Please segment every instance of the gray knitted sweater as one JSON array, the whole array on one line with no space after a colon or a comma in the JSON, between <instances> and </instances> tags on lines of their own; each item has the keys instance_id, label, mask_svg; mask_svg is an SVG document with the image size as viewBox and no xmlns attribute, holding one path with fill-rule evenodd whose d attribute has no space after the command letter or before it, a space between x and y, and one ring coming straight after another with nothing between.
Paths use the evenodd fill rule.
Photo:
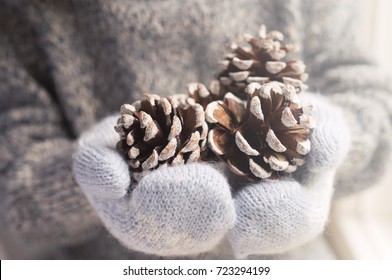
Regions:
<instances>
[{"instance_id":1,"label":"gray knitted sweater","mask_svg":"<svg viewBox=\"0 0 392 280\"><path fill-rule=\"evenodd\" d=\"M310 90L326 95L343 108L350 126L352 138L352 148L339 173L336 184L336 196L345 195L372 185L382 174L389 155L391 127L392 97L384 75L366 58L359 23L359 1L239 0L210 1L206 0L177 1L173 0L92 1L0 0L0 183L3 200L0 207L2 222L8 229L33 242L44 242L56 248L73 246L71 258L85 257L92 258L87 252L94 252L94 257L113 258L136 257L114 241L105 241L109 234L104 231L100 221L72 176L72 157L76 141L82 132L110 113L116 112L122 103L132 101L145 92L167 95L185 91L185 85L191 81L209 82L217 70L217 61L222 57L224 46L238 35L247 32L255 34L261 24L266 24L268 28L282 31L290 41L301 45L301 55L308 68Z\"/></svg>"}]
</instances>

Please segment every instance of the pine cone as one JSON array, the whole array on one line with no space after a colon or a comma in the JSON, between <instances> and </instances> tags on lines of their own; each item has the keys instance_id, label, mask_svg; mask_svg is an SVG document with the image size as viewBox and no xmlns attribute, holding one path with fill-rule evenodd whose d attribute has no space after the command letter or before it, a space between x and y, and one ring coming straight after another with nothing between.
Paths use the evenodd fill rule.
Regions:
<instances>
[{"instance_id":1,"label":"pine cone","mask_svg":"<svg viewBox=\"0 0 392 280\"><path fill-rule=\"evenodd\" d=\"M211 150L228 164L229 168L238 175L245 176L251 180L270 179L275 179L284 174L294 172L296 168L304 163L304 157L310 150L309 132L313 122L309 114L312 106L299 107L298 96L294 87L277 82L270 82L265 84L253 83L249 84L245 89L248 99L247 103L230 93L225 94L223 101L215 101L209 104L205 110L206 120L213 126L208 135L208 143Z\"/></svg>"},{"instance_id":2,"label":"pine cone","mask_svg":"<svg viewBox=\"0 0 392 280\"><path fill-rule=\"evenodd\" d=\"M121 116L118 120L115 130L120 134L121 138L117 145L117 149L124 155L133 173L133 177L137 182L149 171L161 167L199 161L207 146L208 124L205 122L204 111L201 105L197 104L189 98L181 96L174 96L167 98L161 98L157 95L145 94L143 99L132 104L125 104L121 106Z\"/></svg>"},{"instance_id":3,"label":"pine cone","mask_svg":"<svg viewBox=\"0 0 392 280\"><path fill-rule=\"evenodd\" d=\"M305 71L305 64L300 60L285 60L286 55L291 52L296 51L297 46L283 43L284 36L281 32L275 31L266 34L266 27L262 25L257 38L247 34L243 36L250 46L239 46L233 42L229 47L229 52L225 54L225 59L219 63L222 69L218 76L221 89L218 90L222 96L227 92L231 92L242 99L248 98L244 93L243 89L250 83L254 82L263 83L270 81L277 81L294 86L297 92L307 88L303 82L307 80L308 75Z\"/></svg>"}]
</instances>

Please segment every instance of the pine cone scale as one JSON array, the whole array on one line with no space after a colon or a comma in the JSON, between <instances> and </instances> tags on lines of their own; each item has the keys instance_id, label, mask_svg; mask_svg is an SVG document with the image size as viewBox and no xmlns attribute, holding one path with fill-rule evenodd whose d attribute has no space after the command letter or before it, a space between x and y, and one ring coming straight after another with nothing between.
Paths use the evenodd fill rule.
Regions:
<instances>
[{"instance_id":1,"label":"pine cone scale","mask_svg":"<svg viewBox=\"0 0 392 280\"><path fill-rule=\"evenodd\" d=\"M243 102L239 98L232 94L233 93L228 92L224 97L224 100L228 108L228 111L232 113L236 122L236 123L240 123L246 111Z\"/></svg>"},{"instance_id":2,"label":"pine cone scale","mask_svg":"<svg viewBox=\"0 0 392 280\"><path fill-rule=\"evenodd\" d=\"M253 64L253 60L244 60L237 58L239 57L234 57L232 61L232 63L237 69L242 70L248 70Z\"/></svg>"},{"instance_id":3,"label":"pine cone scale","mask_svg":"<svg viewBox=\"0 0 392 280\"><path fill-rule=\"evenodd\" d=\"M237 147L232 149L231 153L227 154L226 164L227 163L229 168L236 174L242 176L248 176L250 175L249 168L249 157L245 156L245 154L241 153L241 152Z\"/></svg>"},{"instance_id":4,"label":"pine cone scale","mask_svg":"<svg viewBox=\"0 0 392 280\"><path fill-rule=\"evenodd\" d=\"M218 128L220 127L216 127L211 130L210 131L208 135L208 142L209 146L213 152L219 156L222 156L230 153L230 148L234 146L234 142L232 138L228 132L224 129Z\"/></svg>"},{"instance_id":5,"label":"pine cone scale","mask_svg":"<svg viewBox=\"0 0 392 280\"><path fill-rule=\"evenodd\" d=\"M143 161L142 165L142 169L147 170L151 169L157 166L158 164L158 156L159 158L157 151L154 149L153 148L152 152L149 157L148 157Z\"/></svg>"},{"instance_id":6,"label":"pine cone scale","mask_svg":"<svg viewBox=\"0 0 392 280\"><path fill-rule=\"evenodd\" d=\"M269 126L262 121L251 116L250 115L249 119L240 126L238 130L243 136L251 147L255 149L260 149L263 145L262 140L264 136L267 132L269 128Z\"/></svg>"},{"instance_id":7,"label":"pine cone scale","mask_svg":"<svg viewBox=\"0 0 392 280\"><path fill-rule=\"evenodd\" d=\"M176 138L172 138L169 142L162 150L159 154L159 161L166 161L174 156L176 152L177 144L178 146L177 140Z\"/></svg>"},{"instance_id":8,"label":"pine cone scale","mask_svg":"<svg viewBox=\"0 0 392 280\"><path fill-rule=\"evenodd\" d=\"M225 128L231 131L236 127L236 121L235 123L236 118L226 105L225 105L223 101L214 101L209 104L206 108L205 113L206 120L211 123L218 123L220 126Z\"/></svg>"},{"instance_id":9,"label":"pine cone scale","mask_svg":"<svg viewBox=\"0 0 392 280\"><path fill-rule=\"evenodd\" d=\"M270 177L272 174L272 173L267 171L268 169L268 167L266 168L261 165L265 165L260 163L258 163L252 159L249 159L249 168L252 174L258 178L262 179L266 179Z\"/></svg>"},{"instance_id":10,"label":"pine cone scale","mask_svg":"<svg viewBox=\"0 0 392 280\"><path fill-rule=\"evenodd\" d=\"M242 134L240 131L236 131L238 132L235 132L235 142L240 151L250 156L256 156L260 155L259 151L251 146L248 141ZM250 139L252 139L251 137ZM253 138L254 140L254 137Z\"/></svg>"}]
</instances>

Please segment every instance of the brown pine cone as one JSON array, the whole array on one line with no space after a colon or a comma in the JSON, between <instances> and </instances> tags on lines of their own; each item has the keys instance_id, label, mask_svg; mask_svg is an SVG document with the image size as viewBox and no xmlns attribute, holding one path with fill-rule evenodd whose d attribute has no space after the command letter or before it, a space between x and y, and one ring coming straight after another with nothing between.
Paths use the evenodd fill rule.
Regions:
<instances>
[{"instance_id":1,"label":"brown pine cone","mask_svg":"<svg viewBox=\"0 0 392 280\"><path fill-rule=\"evenodd\" d=\"M247 102L240 99L231 93L227 93L224 97L224 101L215 101L209 104L205 110L206 120L213 126L208 135L208 143L211 150L228 164L229 168L238 175L245 176L251 180L274 179L286 173L293 173L296 168L304 163L304 157L310 150L310 142L308 138L312 122L310 115L311 104L301 108L298 102L298 96L294 87L277 82L270 82L265 84L251 83L245 88L245 92L248 96Z\"/></svg>"},{"instance_id":2,"label":"brown pine cone","mask_svg":"<svg viewBox=\"0 0 392 280\"><path fill-rule=\"evenodd\" d=\"M225 59L219 63L222 70L218 75L219 82L221 87L219 91L222 96L227 92L231 92L242 99L248 98L244 94L244 89L248 84L253 82L264 83L270 81L277 81L294 86L297 92L307 88L303 82L307 80L308 75L305 71L305 65L300 59L289 60L285 59L288 53L296 51L297 47L294 45L283 43L284 35L280 32L276 31L272 31L266 34L266 27L262 25L257 38L246 34L244 38L250 46L239 46L233 42L229 47L229 51L225 55Z\"/></svg>"},{"instance_id":3,"label":"brown pine cone","mask_svg":"<svg viewBox=\"0 0 392 280\"><path fill-rule=\"evenodd\" d=\"M167 98L161 98L157 95L145 94L143 99L132 104L125 104L121 106L121 115L115 127L121 138L117 145L117 149L124 155L133 173L133 177L137 182L149 171L157 168L192 162L199 161L207 147L207 141L208 127L205 121L204 111L201 105L188 98L181 96L174 96Z\"/></svg>"}]
</instances>

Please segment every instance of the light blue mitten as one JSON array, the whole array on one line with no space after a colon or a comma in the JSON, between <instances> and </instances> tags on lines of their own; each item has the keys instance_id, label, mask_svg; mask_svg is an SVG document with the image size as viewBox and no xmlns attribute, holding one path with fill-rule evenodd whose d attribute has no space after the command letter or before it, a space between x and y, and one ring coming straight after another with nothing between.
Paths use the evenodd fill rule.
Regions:
<instances>
[{"instance_id":1,"label":"light blue mitten","mask_svg":"<svg viewBox=\"0 0 392 280\"><path fill-rule=\"evenodd\" d=\"M208 164L192 164L167 168L155 171L144 177L137 186L130 187L130 175L126 163L114 149L118 137L113 128L116 121L115 117L107 118L82 136L80 142L80 148L74 157L74 172L76 178L109 231L128 248L148 253L165 256L191 255L210 250L227 235L236 257L243 258L255 254L271 254L286 251L310 240L323 230L328 217L335 173L338 166L346 155L350 142L347 128L338 109L319 96L302 94L303 103L311 103L316 107L313 114L317 125L311 135L312 150L307 157L307 163L297 171L295 178L261 182L247 185L234 194L234 201L230 193L230 188L224 176Z\"/></svg>"},{"instance_id":2,"label":"light blue mitten","mask_svg":"<svg viewBox=\"0 0 392 280\"><path fill-rule=\"evenodd\" d=\"M251 184L241 188L234 196L237 217L235 227L229 231L229 240L237 258L244 258L249 255L262 254L272 254L287 251L308 241L322 232L327 222L333 190L333 186L336 170L347 154L350 142L348 130L341 113L339 109L320 96L302 93L301 98L303 103L310 103L314 105L313 115L316 125L311 134L311 150L306 159L306 164L297 171L295 178L289 179L272 180Z\"/></svg>"},{"instance_id":3,"label":"light blue mitten","mask_svg":"<svg viewBox=\"0 0 392 280\"><path fill-rule=\"evenodd\" d=\"M234 204L227 181L223 175L208 164L188 164L154 171L145 176L136 186L131 186L130 175L127 164L114 148L120 136L113 130L117 117L108 117L85 133L79 141L79 149L74 156L74 176L110 233L128 248L150 254L169 256L191 255L210 250L221 241L230 228L234 225L235 217Z\"/></svg>"}]
</instances>

